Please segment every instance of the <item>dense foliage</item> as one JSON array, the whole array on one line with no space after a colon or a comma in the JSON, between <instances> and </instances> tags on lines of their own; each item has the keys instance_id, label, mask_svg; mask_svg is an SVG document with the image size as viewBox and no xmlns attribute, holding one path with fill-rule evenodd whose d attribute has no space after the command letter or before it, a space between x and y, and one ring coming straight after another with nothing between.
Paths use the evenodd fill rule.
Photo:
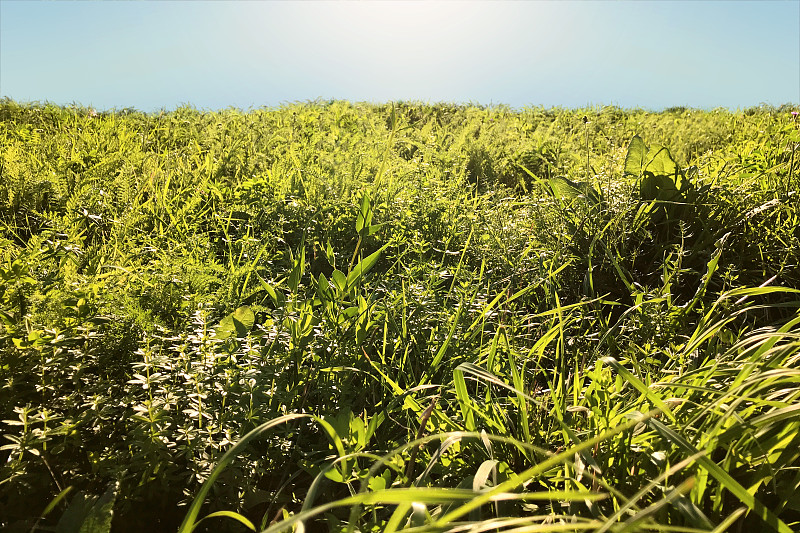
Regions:
<instances>
[{"instance_id":1,"label":"dense foliage","mask_svg":"<svg viewBox=\"0 0 800 533\"><path fill-rule=\"evenodd\" d=\"M709 531L796 530L800 525L800 201L800 129L795 108L754 108L741 112L671 109L657 113L608 107L578 110L410 104L380 105L316 102L248 111L201 112L187 107L155 114L19 103L0 100L0 430L0 528L11 531L189 530L199 520L213 530L289 529L385 531L411 526L424 531L505 530L540 525L543 531Z\"/></svg>"}]
</instances>

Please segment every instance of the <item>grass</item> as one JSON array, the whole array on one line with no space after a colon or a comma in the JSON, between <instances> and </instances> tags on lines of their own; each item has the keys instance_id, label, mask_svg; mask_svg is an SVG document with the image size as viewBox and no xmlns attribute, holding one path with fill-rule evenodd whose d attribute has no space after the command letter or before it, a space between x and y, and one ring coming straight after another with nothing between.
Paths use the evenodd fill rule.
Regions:
<instances>
[{"instance_id":1,"label":"grass","mask_svg":"<svg viewBox=\"0 0 800 533\"><path fill-rule=\"evenodd\" d=\"M30 104L0 101L0 420L0 527L12 531L258 530L437 531L792 531L800 527L800 386L798 176L800 131L791 107L738 111L504 108L406 103L379 106L331 100L248 111L199 112L187 107L155 114Z\"/></svg>"}]
</instances>

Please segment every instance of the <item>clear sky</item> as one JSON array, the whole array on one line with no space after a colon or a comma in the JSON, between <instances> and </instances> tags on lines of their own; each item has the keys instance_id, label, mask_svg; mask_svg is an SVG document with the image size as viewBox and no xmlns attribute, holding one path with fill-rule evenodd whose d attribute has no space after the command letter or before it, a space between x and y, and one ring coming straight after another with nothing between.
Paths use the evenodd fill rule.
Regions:
<instances>
[{"instance_id":1,"label":"clear sky","mask_svg":"<svg viewBox=\"0 0 800 533\"><path fill-rule=\"evenodd\" d=\"M261 107L320 98L378 102L393 100L577 107L608 104L656 109L673 106L742 108L760 104L800 103L800 0L595 2L540 1L520 2L339 2L200 1L120 2L0 0L0 95L19 101L48 101L60 104L76 103L101 109L133 107L147 112L188 103L200 109Z\"/></svg>"}]
</instances>

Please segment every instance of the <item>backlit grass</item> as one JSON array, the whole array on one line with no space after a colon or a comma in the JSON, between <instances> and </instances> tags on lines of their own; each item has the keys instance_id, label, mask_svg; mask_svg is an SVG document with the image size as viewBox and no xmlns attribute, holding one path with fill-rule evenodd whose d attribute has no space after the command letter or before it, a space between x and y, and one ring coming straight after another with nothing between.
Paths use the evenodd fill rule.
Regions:
<instances>
[{"instance_id":1,"label":"backlit grass","mask_svg":"<svg viewBox=\"0 0 800 533\"><path fill-rule=\"evenodd\" d=\"M311 102L268 110L201 112L187 107L155 114L19 103L0 101L0 426L0 525L4 530L175 531L207 530L308 531L793 531L800 527L800 326L799 123L789 107L739 111L503 108L448 105Z\"/></svg>"}]
</instances>

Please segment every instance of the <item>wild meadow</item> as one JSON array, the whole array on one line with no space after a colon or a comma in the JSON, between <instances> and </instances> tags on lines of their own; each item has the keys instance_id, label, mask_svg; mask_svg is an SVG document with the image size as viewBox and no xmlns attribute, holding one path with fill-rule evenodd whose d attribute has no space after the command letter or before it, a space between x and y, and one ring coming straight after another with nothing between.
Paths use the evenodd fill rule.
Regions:
<instances>
[{"instance_id":1,"label":"wild meadow","mask_svg":"<svg viewBox=\"0 0 800 533\"><path fill-rule=\"evenodd\" d=\"M507 108L422 103L370 104L320 101L251 110L198 111L188 106L157 113L4 101L0 109L0 530L25 532L200 531L631 532L799 531L800 525L800 127L796 107L757 107L741 111Z\"/></svg>"}]
</instances>

